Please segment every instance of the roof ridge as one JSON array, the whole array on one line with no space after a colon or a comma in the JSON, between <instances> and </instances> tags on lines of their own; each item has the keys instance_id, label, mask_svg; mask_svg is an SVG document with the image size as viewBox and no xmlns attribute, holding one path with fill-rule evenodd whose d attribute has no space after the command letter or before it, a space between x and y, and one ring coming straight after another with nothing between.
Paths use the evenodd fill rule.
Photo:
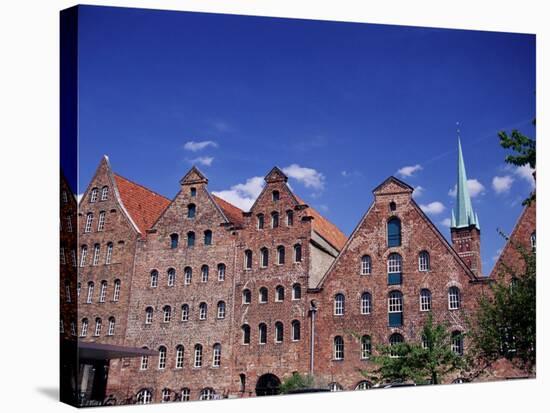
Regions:
<instances>
[{"instance_id":1,"label":"roof ridge","mask_svg":"<svg viewBox=\"0 0 550 413\"><path fill-rule=\"evenodd\" d=\"M140 187L150 192L155 195L159 196L165 199L166 200L171 202L171 199L163 195L158 193L159 192L154 191L147 187L134 181L123 176L117 173L113 172L113 174L117 177L121 178L129 182L130 183Z\"/></svg>"}]
</instances>

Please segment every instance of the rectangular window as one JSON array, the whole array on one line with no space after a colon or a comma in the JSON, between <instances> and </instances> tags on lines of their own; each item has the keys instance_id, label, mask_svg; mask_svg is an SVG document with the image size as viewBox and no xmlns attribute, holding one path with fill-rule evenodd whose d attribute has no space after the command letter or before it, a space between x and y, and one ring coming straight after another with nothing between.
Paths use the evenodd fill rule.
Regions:
<instances>
[{"instance_id":1,"label":"rectangular window","mask_svg":"<svg viewBox=\"0 0 550 413\"><path fill-rule=\"evenodd\" d=\"M94 248L93 260L92 265L95 266L99 263L100 248L99 244L96 244L94 247Z\"/></svg>"},{"instance_id":2,"label":"rectangular window","mask_svg":"<svg viewBox=\"0 0 550 413\"><path fill-rule=\"evenodd\" d=\"M113 301L117 302L118 301L119 301L120 296L121 282L119 281L115 281L114 288Z\"/></svg>"},{"instance_id":3,"label":"rectangular window","mask_svg":"<svg viewBox=\"0 0 550 413\"><path fill-rule=\"evenodd\" d=\"M62 248L61 246L60 251L60 264L62 265L66 265L65 251L63 246Z\"/></svg>"},{"instance_id":4,"label":"rectangular window","mask_svg":"<svg viewBox=\"0 0 550 413\"><path fill-rule=\"evenodd\" d=\"M148 366L148 363L149 359L147 355L143 355L141 359L140 370L147 370Z\"/></svg>"},{"instance_id":5,"label":"rectangular window","mask_svg":"<svg viewBox=\"0 0 550 413\"><path fill-rule=\"evenodd\" d=\"M66 216L66 231L70 233L71 231L72 233L72 217L73 216L70 215Z\"/></svg>"},{"instance_id":6,"label":"rectangular window","mask_svg":"<svg viewBox=\"0 0 550 413\"><path fill-rule=\"evenodd\" d=\"M110 243L107 246L107 250L105 264L107 265L111 264L112 259L113 245L114 244Z\"/></svg>"},{"instance_id":7,"label":"rectangular window","mask_svg":"<svg viewBox=\"0 0 550 413\"><path fill-rule=\"evenodd\" d=\"M71 259L73 267L76 267L77 264L76 253L75 249L72 249L71 252Z\"/></svg>"},{"instance_id":8,"label":"rectangular window","mask_svg":"<svg viewBox=\"0 0 550 413\"><path fill-rule=\"evenodd\" d=\"M84 267L86 263L87 253L87 247L85 246L84 245L81 249L81 254L80 267Z\"/></svg>"},{"instance_id":9,"label":"rectangular window","mask_svg":"<svg viewBox=\"0 0 550 413\"><path fill-rule=\"evenodd\" d=\"M105 227L105 213L103 210L99 215L98 226L97 231L103 231Z\"/></svg>"},{"instance_id":10,"label":"rectangular window","mask_svg":"<svg viewBox=\"0 0 550 413\"><path fill-rule=\"evenodd\" d=\"M91 282L88 286L88 290L87 301L85 302L89 303L92 303L94 288L94 284L92 283Z\"/></svg>"},{"instance_id":11,"label":"rectangular window","mask_svg":"<svg viewBox=\"0 0 550 413\"><path fill-rule=\"evenodd\" d=\"M71 296L70 283L68 282L66 282L65 286L66 302L69 303L71 302Z\"/></svg>"},{"instance_id":12,"label":"rectangular window","mask_svg":"<svg viewBox=\"0 0 550 413\"><path fill-rule=\"evenodd\" d=\"M392 327L398 327L403 325L403 313L401 312L397 313L389 313L389 326Z\"/></svg>"},{"instance_id":13,"label":"rectangular window","mask_svg":"<svg viewBox=\"0 0 550 413\"><path fill-rule=\"evenodd\" d=\"M105 303L107 287L107 283L106 282L102 282L101 284L99 302L103 303L104 301Z\"/></svg>"},{"instance_id":14,"label":"rectangular window","mask_svg":"<svg viewBox=\"0 0 550 413\"><path fill-rule=\"evenodd\" d=\"M91 232L92 225L93 221L93 215L94 214L91 213L87 214L87 215L85 227L85 233L87 233Z\"/></svg>"}]
</instances>

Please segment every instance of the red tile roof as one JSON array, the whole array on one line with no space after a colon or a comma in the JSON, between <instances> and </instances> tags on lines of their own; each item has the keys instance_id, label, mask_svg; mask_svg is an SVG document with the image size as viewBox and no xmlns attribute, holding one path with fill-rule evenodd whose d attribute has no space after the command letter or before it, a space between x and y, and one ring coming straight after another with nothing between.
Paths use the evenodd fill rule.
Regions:
<instances>
[{"instance_id":1,"label":"red tile roof","mask_svg":"<svg viewBox=\"0 0 550 413\"><path fill-rule=\"evenodd\" d=\"M211 197L217 204L223 212L230 222L238 225L242 225L244 221L243 216L243 211L237 207L217 196L212 194Z\"/></svg>"},{"instance_id":2,"label":"red tile roof","mask_svg":"<svg viewBox=\"0 0 550 413\"><path fill-rule=\"evenodd\" d=\"M145 231L150 228L170 203L171 201L165 197L154 192L115 173L115 179L122 202L128 213L137 226L141 234L145 235Z\"/></svg>"}]
</instances>

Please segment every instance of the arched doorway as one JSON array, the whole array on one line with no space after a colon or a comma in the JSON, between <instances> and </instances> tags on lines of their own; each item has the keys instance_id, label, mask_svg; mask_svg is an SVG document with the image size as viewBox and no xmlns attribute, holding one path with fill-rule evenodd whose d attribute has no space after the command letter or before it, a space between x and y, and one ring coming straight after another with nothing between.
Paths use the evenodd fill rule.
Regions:
<instances>
[{"instance_id":1,"label":"arched doorway","mask_svg":"<svg viewBox=\"0 0 550 413\"><path fill-rule=\"evenodd\" d=\"M257 396L263 396L276 395L280 393L280 387L281 383L279 378L277 376L268 373L263 375L259 378L257 382L255 391Z\"/></svg>"}]
</instances>

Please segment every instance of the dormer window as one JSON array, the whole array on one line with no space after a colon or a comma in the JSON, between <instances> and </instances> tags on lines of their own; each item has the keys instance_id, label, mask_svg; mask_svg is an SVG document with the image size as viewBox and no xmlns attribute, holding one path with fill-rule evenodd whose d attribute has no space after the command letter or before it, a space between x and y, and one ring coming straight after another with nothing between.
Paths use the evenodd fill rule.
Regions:
<instances>
[{"instance_id":1,"label":"dormer window","mask_svg":"<svg viewBox=\"0 0 550 413\"><path fill-rule=\"evenodd\" d=\"M190 188L190 195L191 197L195 197L197 192L195 187L191 187L193 188Z\"/></svg>"},{"instance_id":2,"label":"dormer window","mask_svg":"<svg viewBox=\"0 0 550 413\"><path fill-rule=\"evenodd\" d=\"M279 191L276 190L272 192L272 199L274 202L279 201L280 197L280 195Z\"/></svg>"},{"instance_id":3,"label":"dormer window","mask_svg":"<svg viewBox=\"0 0 550 413\"><path fill-rule=\"evenodd\" d=\"M196 213L196 205L194 204L189 204L188 207L187 217L191 219L195 217Z\"/></svg>"}]
</instances>

